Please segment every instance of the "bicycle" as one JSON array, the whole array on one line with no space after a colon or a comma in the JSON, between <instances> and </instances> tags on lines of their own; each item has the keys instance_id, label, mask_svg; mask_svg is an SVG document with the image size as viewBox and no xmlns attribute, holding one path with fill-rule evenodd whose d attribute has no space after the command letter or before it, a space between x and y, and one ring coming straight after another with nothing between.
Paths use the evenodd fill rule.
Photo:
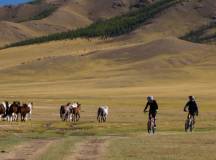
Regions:
<instances>
[{"instance_id":1,"label":"bicycle","mask_svg":"<svg viewBox=\"0 0 216 160\"><path fill-rule=\"evenodd\" d=\"M155 123L155 119L154 118L151 114L149 120L148 118L147 126L147 130L150 135L152 133L153 135L156 131ZM145 111L143 112L147 112L149 111Z\"/></svg>"},{"instance_id":2,"label":"bicycle","mask_svg":"<svg viewBox=\"0 0 216 160\"><path fill-rule=\"evenodd\" d=\"M194 128L195 121L194 116L193 116L189 114L189 115L185 122L185 132L189 132L188 131L192 132Z\"/></svg>"}]
</instances>

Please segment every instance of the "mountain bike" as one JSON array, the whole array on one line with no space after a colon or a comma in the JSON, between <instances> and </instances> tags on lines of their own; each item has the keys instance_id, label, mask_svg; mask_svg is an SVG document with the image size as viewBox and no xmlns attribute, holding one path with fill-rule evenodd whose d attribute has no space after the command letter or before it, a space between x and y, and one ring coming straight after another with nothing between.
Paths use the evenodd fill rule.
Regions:
<instances>
[{"instance_id":1,"label":"mountain bike","mask_svg":"<svg viewBox=\"0 0 216 160\"><path fill-rule=\"evenodd\" d=\"M151 114L149 120L148 118L147 126L147 130L150 135L152 133L153 135L156 131L155 123L155 119L154 118ZM147 112L149 111L144 111Z\"/></svg>"},{"instance_id":2,"label":"mountain bike","mask_svg":"<svg viewBox=\"0 0 216 160\"><path fill-rule=\"evenodd\" d=\"M189 114L189 115L185 122L185 132L189 132L188 131L192 132L192 129L193 131L195 121L194 116L193 116Z\"/></svg>"}]
</instances>

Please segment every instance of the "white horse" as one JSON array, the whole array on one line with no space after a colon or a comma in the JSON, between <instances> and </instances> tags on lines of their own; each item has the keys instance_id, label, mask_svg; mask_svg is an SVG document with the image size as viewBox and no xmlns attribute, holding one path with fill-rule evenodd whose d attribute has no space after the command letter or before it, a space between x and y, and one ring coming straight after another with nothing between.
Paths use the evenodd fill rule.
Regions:
<instances>
[{"instance_id":1,"label":"white horse","mask_svg":"<svg viewBox=\"0 0 216 160\"><path fill-rule=\"evenodd\" d=\"M30 121L32 117L33 103L34 102L30 102L30 104L29 102L27 106L29 107L30 111L25 118L25 120L29 119Z\"/></svg>"},{"instance_id":2,"label":"white horse","mask_svg":"<svg viewBox=\"0 0 216 160\"><path fill-rule=\"evenodd\" d=\"M2 106L0 115L0 120L8 120L8 116L10 116L6 114L9 114L7 112L10 106L10 104L7 104L9 103L5 101L1 103L1 108ZM4 109L4 112L1 112L3 111Z\"/></svg>"},{"instance_id":3,"label":"white horse","mask_svg":"<svg viewBox=\"0 0 216 160\"><path fill-rule=\"evenodd\" d=\"M106 122L106 120L108 115L109 107L107 106L100 106L98 109L97 116L97 120L100 122Z\"/></svg>"},{"instance_id":4,"label":"white horse","mask_svg":"<svg viewBox=\"0 0 216 160\"><path fill-rule=\"evenodd\" d=\"M73 112L77 112L73 110L76 110L79 106L80 108L80 104L77 102L73 102L69 107L70 111L69 116L69 121L78 121L80 117L80 115L79 113L77 118L77 114Z\"/></svg>"}]
</instances>

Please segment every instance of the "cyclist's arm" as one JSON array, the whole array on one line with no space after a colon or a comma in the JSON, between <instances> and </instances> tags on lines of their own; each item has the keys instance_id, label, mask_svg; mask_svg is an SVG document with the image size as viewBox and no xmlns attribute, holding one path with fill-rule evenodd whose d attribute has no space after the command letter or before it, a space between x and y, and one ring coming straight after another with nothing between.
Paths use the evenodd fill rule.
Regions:
<instances>
[{"instance_id":1,"label":"cyclist's arm","mask_svg":"<svg viewBox=\"0 0 216 160\"><path fill-rule=\"evenodd\" d=\"M188 109L189 103L190 102L187 102L184 108L185 113L186 111L187 107Z\"/></svg>"},{"instance_id":2,"label":"cyclist's arm","mask_svg":"<svg viewBox=\"0 0 216 160\"><path fill-rule=\"evenodd\" d=\"M145 113L149 105L149 103L148 101L144 109L144 111Z\"/></svg>"}]
</instances>

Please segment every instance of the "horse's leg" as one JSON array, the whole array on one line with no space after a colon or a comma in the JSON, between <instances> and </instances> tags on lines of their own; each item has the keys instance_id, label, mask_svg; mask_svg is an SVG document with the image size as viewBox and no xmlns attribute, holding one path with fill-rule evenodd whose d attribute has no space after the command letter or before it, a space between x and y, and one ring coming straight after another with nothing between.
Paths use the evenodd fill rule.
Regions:
<instances>
[{"instance_id":1,"label":"horse's leg","mask_svg":"<svg viewBox=\"0 0 216 160\"><path fill-rule=\"evenodd\" d=\"M75 113L75 122L77 122L77 113Z\"/></svg>"},{"instance_id":2,"label":"horse's leg","mask_svg":"<svg viewBox=\"0 0 216 160\"><path fill-rule=\"evenodd\" d=\"M19 119L19 113L17 113L16 117L16 121L20 120ZM21 117L21 112L20 114L20 119Z\"/></svg>"},{"instance_id":3,"label":"horse's leg","mask_svg":"<svg viewBox=\"0 0 216 160\"><path fill-rule=\"evenodd\" d=\"M73 112L72 117L72 122L75 122L75 117Z\"/></svg>"},{"instance_id":4,"label":"horse's leg","mask_svg":"<svg viewBox=\"0 0 216 160\"><path fill-rule=\"evenodd\" d=\"M76 114L73 114L73 119L75 123L76 121Z\"/></svg>"},{"instance_id":5,"label":"horse's leg","mask_svg":"<svg viewBox=\"0 0 216 160\"><path fill-rule=\"evenodd\" d=\"M76 116L76 121L79 121L80 115L79 117L79 113L77 113Z\"/></svg>"},{"instance_id":6,"label":"horse's leg","mask_svg":"<svg viewBox=\"0 0 216 160\"><path fill-rule=\"evenodd\" d=\"M14 121L14 113L12 113L12 114L8 116L8 121Z\"/></svg>"},{"instance_id":7,"label":"horse's leg","mask_svg":"<svg viewBox=\"0 0 216 160\"><path fill-rule=\"evenodd\" d=\"M70 112L69 117L69 121L71 122L72 121L72 117Z\"/></svg>"},{"instance_id":8,"label":"horse's leg","mask_svg":"<svg viewBox=\"0 0 216 160\"><path fill-rule=\"evenodd\" d=\"M28 114L26 114L25 117L25 121L29 120L28 119Z\"/></svg>"},{"instance_id":9,"label":"horse's leg","mask_svg":"<svg viewBox=\"0 0 216 160\"><path fill-rule=\"evenodd\" d=\"M79 119L79 115L80 114L76 113L76 121L80 120Z\"/></svg>"},{"instance_id":10,"label":"horse's leg","mask_svg":"<svg viewBox=\"0 0 216 160\"><path fill-rule=\"evenodd\" d=\"M24 112L22 115L22 121L24 122L25 117L24 116Z\"/></svg>"},{"instance_id":11,"label":"horse's leg","mask_svg":"<svg viewBox=\"0 0 216 160\"><path fill-rule=\"evenodd\" d=\"M13 116L12 118L13 115L9 115L8 120L10 122L14 121L13 120Z\"/></svg>"}]
</instances>

